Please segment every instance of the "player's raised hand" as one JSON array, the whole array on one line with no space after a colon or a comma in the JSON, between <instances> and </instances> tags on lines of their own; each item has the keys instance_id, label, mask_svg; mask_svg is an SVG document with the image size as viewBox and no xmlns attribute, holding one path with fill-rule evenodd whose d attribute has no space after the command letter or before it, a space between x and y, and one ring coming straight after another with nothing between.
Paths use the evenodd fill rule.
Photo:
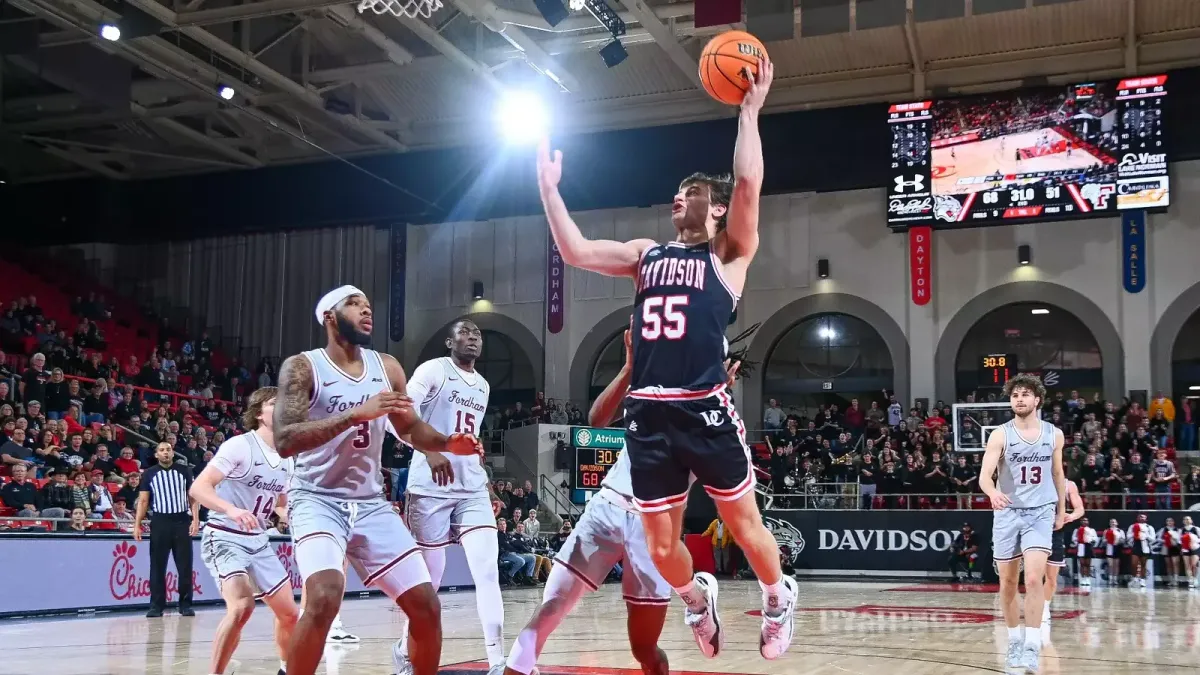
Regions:
<instances>
[{"instance_id":1,"label":"player's raised hand","mask_svg":"<svg viewBox=\"0 0 1200 675\"><path fill-rule=\"evenodd\" d=\"M774 67L769 57L764 56L760 57L758 63L757 74L751 72L749 68L744 69L744 74L750 85L745 94L741 105L741 109L756 112L764 105L767 94L773 81Z\"/></svg>"},{"instance_id":2,"label":"player's raised hand","mask_svg":"<svg viewBox=\"0 0 1200 675\"><path fill-rule=\"evenodd\" d=\"M727 374L727 379L726 384L728 388L732 388L735 383L737 374L740 369L741 361L734 361L731 359L726 359L724 363L725 370Z\"/></svg>"},{"instance_id":3,"label":"player's raised hand","mask_svg":"<svg viewBox=\"0 0 1200 675\"><path fill-rule=\"evenodd\" d=\"M448 485L454 481L454 473L452 464L448 458L442 453L438 452L426 452L425 457L430 468L434 482L440 486L444 486Z\"/></svg>"},{"instance_id":4,"label":"player's raised hand","mask_svg":"<svg viewBox=\"0 0 1200 675\"><path fill-rule=\"evenodd\" d=\"M388 415L401 413L412 409L413 405L412 400L407 395L392 391L383 391L369 398L366 403L353 409L352 415L355 422L367 422Z\"/></svg>"},{"instance_id":5,"label":"player's raised hand","mask_svg":"<svg viewBox=\"0 0 1200 675\"><path fill-rule=\"evenodd\" d=\"M1011 500L1003 494L998 491L989 496L993 510L1001 510L1011 505Z\"/></svg>"},{"instance_id":6,"label":"player's raised hand","mask_svg":"<svg viewBox=\"0 0 1200 675\"><path fill-rule=\"evenodd\" d=\"M549 136L545 136L539 141L537 153L537 169L539 188L544 190L557 188L562 174L562 154L561 150L555 150L551 153Z\"/></svg>"}]
</instances>

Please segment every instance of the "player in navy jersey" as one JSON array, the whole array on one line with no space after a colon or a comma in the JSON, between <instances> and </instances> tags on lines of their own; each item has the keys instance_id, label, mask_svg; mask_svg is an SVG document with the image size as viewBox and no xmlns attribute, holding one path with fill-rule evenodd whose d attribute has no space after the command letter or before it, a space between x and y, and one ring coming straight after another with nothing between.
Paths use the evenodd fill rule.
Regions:
<instances>
[{"instance_id":1,"label":"player in navy jersey","mask_svg":"<svg viewBox=\"0 0 1200 675\"><path fill-rule=\"evenodd\" d=\"M725 331L745 283L747 271L759 245L758 222L763 163L757 119L773 78L773 66L764 58L755 76L747 72L749 87L740 109L732 178L695 174L683 180L673 200L672 221L678 233L674 241L661 244L644 238L631 241L587 240L573 221L557 188L562 174L562 152L551 154L548 139L540 144L538 160L539 188L554 240L567 264L602 274L634 279L635 307L632 331L634 365L624 418L634 503L641 513L649 550L656 568L686 603L685 622L692 628L703 655L712 659L723 644L715 578L706 573L694 574L692 561L681 541L681 527L691 474L704 485L761 583L764 607L759 650L765 658L777 658L787 649L792 637L796 581L782 574L777 542L765 527L755 502L754 479L744 425L733 405L723 366L728 346Z\"/></svg>"}]
</instances>

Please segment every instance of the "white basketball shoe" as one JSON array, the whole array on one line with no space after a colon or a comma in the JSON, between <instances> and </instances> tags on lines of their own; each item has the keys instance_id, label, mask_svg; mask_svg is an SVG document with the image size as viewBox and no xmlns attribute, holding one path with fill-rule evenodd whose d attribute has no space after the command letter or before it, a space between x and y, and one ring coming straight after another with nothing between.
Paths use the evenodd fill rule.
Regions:
<instances>
[{"instance_id":1,"label":"white basketball shoe","mask_svg":"<svg viewBox=\"0 0 1200 675\"><path fill-rule=\"evenodd\" d=\"M787 651L792 640L794 627L794 612L796 600L798 593L798 586L792 577L784 575L780 581L790 593L790 597L781 599L785 605L774 613L768 612L770 608L764 607L760 639L760 652L763 658L770 660L777 658Z\"/></svg>"},{"instance_id":2,"label":"white basketball shoe","mask_svg":"<svg viewBox=\"0 0 1200 675\"><path fill-rule=\"evenodd\" d=\"M693 580L696 587L706 596L707 606L703 612L695 613L689 608L685 608L685 624L691 628L701 652L707 658L714 658L719 654L723 641L723 633L717 606L718 594L718 585L714 576L705 572L699 572L694 574Z\"/></svg>"}]
</instances>

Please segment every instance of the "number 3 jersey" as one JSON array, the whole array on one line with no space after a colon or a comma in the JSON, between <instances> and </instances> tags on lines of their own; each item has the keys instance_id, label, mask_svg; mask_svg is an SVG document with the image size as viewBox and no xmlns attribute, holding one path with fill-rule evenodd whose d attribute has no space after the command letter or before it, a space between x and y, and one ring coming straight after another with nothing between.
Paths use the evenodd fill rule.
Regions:
<instances>
[{"instance_id":1,"label":"number 3 jersey","mask_svg":"<svg viewBox=\"0 0 1200 675\"><path fill-rule=\"evenodd\" d=\"M465 433L479 435L489 401L490 385L480 373L460 370L450 357L443 357L424 362L412 373L407 385L407 393L413 400L420 418L441 434ZM407 490L413 494L427 496L456 496L486 493L488 478L478 456L461 456L445 453L453 467L454 481L445 486L439 486L434 480L425 455L419 451L414 453L407 479Z\"/></svg>"},{"instance_id":2,"label":"number 3 jersey","mask_svg":"<svg viewBox=\"0 0 1200 675\"><path fill-rule=\"evenodd\" d=\"M250 511L258 520L258 528L250 533L257 534L270 527L269 521L279 496L287 487L291 469L291 460L282 458L253 431L229 439L221 444L211 463L226 477L215 487L216 495L234 506ZM209 512L208 523L221 529L242 532L247 532L243 526L227 516L214 510Z\"/></svg>"},{"instance_id":3,"label":"number 3 jersey","mask_svg":"<svg viewBox=\"0 0 1200 675\"><path fill-rule=\"evenodd\" d=\"M662 399L694 398L697 392L709 394L723 386L727 379L723 363L729 351L725 331L738 300L722 276L722 265L709 242L690 246L675 241L649 247L640 259L636 280L635 307L632 335L634 358L631 396Z\"/></svg>"},{"instance_id":4,"label":"number 3 jersey","mask_svg":"<svg viewBox=\"0 0 1200 675\"><path fill-rule=\"evenodd\" d=\"M295 470L289 490L308 492L344 500L368 500L381 498L384 493L381 470L382 443L388 428L387 416L353 426L323 445L295 455ZM316 420L337 416L364 404L373 396L392 389L380 355L372 350L360 349L363 366L362 375L356 378L342 371L322 348L301 353L309 361L313 372L313 391L307 419Z\"/></svg>"},{"instance_id":5,"label":"number 3 jersey","mask_svg":"<svg viewBox=\"0 0 1200 675\"><path fill-rule=\"evenodd\" d=\"M998 489L1011 500L1011 506L1015 508L1031 508L1058 502L1058 495L1053 476L1053 463L1056 429L1050 422L1040 420L1040 434L1031 442L1022 437L1011 420L1002 426L1005 438L1003 464L998 471Z\"/></svg>"}]
</instances>

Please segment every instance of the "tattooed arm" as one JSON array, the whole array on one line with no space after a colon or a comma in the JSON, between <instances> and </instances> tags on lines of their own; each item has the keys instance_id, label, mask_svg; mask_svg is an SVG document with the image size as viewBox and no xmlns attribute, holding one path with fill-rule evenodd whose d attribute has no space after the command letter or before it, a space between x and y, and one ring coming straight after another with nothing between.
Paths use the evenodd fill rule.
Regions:
<instances>
[{"instance_id":1,"label":"tattooed arm","mask_svg":"<svg viewBox=\"0 0 1200 675\"><path fill-rule=\"evenodd\" d=\"M338 415L318 420L309 420L308 416L314 384L314 376L310 362L303 355L294 355L283 362L279 374L278 394L274 414L274 431L276 450L283 457L291 457L301 452L311 450L331 441L347 430L354 426L385 415L399 413L407 409L411 414L411 403L401 394L394 392L382 392L370 398L364 405L358 406Z\"/></svg>"}]
</instances>

